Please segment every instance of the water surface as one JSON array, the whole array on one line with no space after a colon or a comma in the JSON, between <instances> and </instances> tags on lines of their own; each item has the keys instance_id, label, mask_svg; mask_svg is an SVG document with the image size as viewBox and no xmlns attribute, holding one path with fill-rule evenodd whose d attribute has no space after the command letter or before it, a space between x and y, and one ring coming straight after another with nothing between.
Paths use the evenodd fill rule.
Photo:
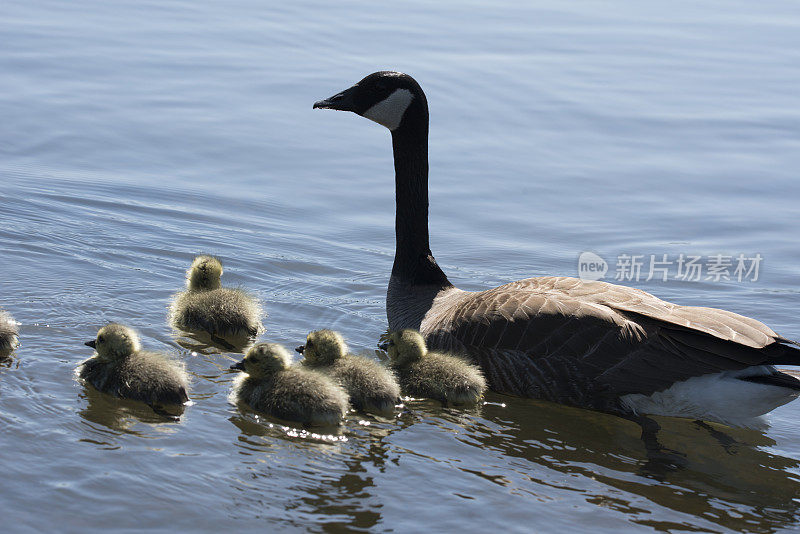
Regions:
<instances>
[{"instance_id":1,"label":"water surface","mask_svg":"<svg viewBox=\"0 0 800 534\"><path fill-rule=\"evenodd\" d=\"M225 282L255 291L268 310L266 339L296 347L313 328L340 329L355 351L371 353L386 324L383 299L393 254L393 172L388 131L351 114L312 111L311 105L378 69L400 69L417 77L428 95L431 112L431 242L438 261L458 287L476 290L523 277L547 274L576 275L578 254L593 250L613 266L619 255L762 255L758 281L625 281L680 304L718 306L758 318L789 338L800 339L797 235L800 152L800 9L791 2L622 3L408 2L399 4L306 2L277 5L260 2L11 2L0 21L0 305L20 320L23 345L0 371L1 511L7 531L75 531L96 528L204 531L238 528L401 531L441 529L560 532L577 527L594 531L793 531L798 529L800 440L795 402L771 413L766 430L726 430L739 443L727 451L705 431L682 420L662 420L664 445L687 453L687 467L665 472L648 465L636 426L609 415L491 394L486 405L469 410L444 409L431 402L411 402L391 420L352 414L338 436L311 436L238 410L227 402L232 355L192 353L178 345L166 323L166 308L194 254L215 253L226 263ZM178 423L163 420L145 408L84 389L73 377L74 367L91 354L83 344L109 319L140 329L145 347L179 354L192 373L192 404Z\"/></svg>"}]
</instances>

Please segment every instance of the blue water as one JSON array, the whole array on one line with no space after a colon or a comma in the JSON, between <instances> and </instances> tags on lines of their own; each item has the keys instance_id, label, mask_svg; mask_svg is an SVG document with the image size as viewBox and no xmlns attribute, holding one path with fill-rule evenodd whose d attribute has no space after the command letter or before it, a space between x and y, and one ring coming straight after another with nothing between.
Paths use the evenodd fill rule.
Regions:
<instances>
[{"instance_id":1,"label":"blue water","mask_svg":"<svg viewBox=\"0 0 800 534\"><path fill-rule=\"evenodd\" d=\"M194 353L179 346L166 323L166 308L194 254L215 253L226 263L225 281L256 292L268 310L266 339L295 347L312 328L338 328L356 351L371 354L386 325L384 296L393 254L393 171L388 131L353 114L312 111L311 106L376 70L395 69L411 73L426 90L431 111L431 246L453 283L471 290L537 274L577 275L577 256L591 250L608 262L612 281L619 255L763 256L758 280L623 281L680 304L718 306L763 320L787 338L800 339L797 235L800 151L800 7L791 2L563 3L294 2L288 5L259 2L10 2L4 2L0 33L0 303L19 320L23 345L0 371L0 507L5 531L79 531L96 528L213 531L222 529L415 531L430 529L537 531L795 531L800 521L800 403L774 410L764 431L722 429L739 442L728 452L706 432L685 421L662 419L662 442L688 455L685 469L652 474L635 425L604 414L496 395L474 410L443 409L434 403L410 402L391 420L352 414L338 436L312 436L238 410L227 401L233 355ZM192 404L179 423L167 423L146 408L89 391L73 379L74 366L91 354L83 344L109 319L140 329L146 347L179 354L192 374Z\"/></svg>"}]
</instances>

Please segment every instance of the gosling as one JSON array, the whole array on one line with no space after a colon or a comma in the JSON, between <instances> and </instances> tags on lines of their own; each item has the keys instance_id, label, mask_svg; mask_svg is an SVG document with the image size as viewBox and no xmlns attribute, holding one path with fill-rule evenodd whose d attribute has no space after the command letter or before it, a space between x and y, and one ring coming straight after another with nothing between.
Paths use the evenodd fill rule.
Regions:
<instances>
[{"instance_id":1,"label":"gosling","mask_svg":"<svg viewBox=\"0 0 800 534\"><path fill-rule=\"evenodd\" d=\"M8 357L15 348L19 345L18 330L17 323L10 314L0 309L0 359L4 359Z\"/></svg>"},{"instance_id":2,"label":"gosling","mask_svg":"<svg viewBox=\"0 0 800 534\"><path fill-rule=\"evenodd\" d=\"M348 392L352 406L357 410L384 413L392 411L400 401L400 388L396 379L390 371L373 360L363 357L347 354L347 347L341 335L331 330L321 330L309 333L305 345L297 347L296 351L304 355L303 365L308 368L319 371L331 377Z\"/></svg>"},{"instance_id":3,"label":"gosling","mask_svg":"<svg viewBox=\"0 0 800 534\"><path fill-rule=\"evenodd\" d=\"M290 355L281 345L273 343L259 343L251 347L242 361L230 367L244 372L234 379L231 399L245 404L254 410L277 418L310 426L331 426L338 425L346 414L348 407L348 397L346 392L329 378L319 373L291 365Z\"/></svg>"},{"instance_id":4,"label":"gosling","mask_svg":"<svg viewBox=\"0 0 800 534\"><path fill-rule=\"evenodd\" d=\"M444 404L463 405L476 403L481 399L486 388L486 382L479 368L451 355L428 351L423 337L415 330L406 329L392 332L388 342L378 347L387 351L393 368L397 371L403 393L408 396L430 398L438 400Z\"/></svg>"},{"instance_id":5,"label":"gosling","mask_svg":"<svg viewBox=\"0 0 800 534\"><path fill-rule=\"evenodd\" d=\"M170 324L177 329L192 333L208 333L215 342L225 341L215 336L237 340L251 340L264 330L261 322L262 310L257 300L242 289L221 287L222 264L217 258L202 255L195 258L187 274L187 290L176 294L170 308ZM220 343L227 349L236 348L227 343Z\"/></svg>"},{"instance_id":6,"label":"gosling","mask_svg":"<svg viewBox=\"0 0 800 534\"><path fill-rule=\"evenodd\" d=\"M144 402L160 413L162 405L180 405L188 402L188 376L183 365L163 354L142 350L138 334L132 329L120 324L112 323L100 329L95 339L84 344L96 350L95 355L79 365L79 377L100 391L120 397Z\"/></svg>"}]
</instances>

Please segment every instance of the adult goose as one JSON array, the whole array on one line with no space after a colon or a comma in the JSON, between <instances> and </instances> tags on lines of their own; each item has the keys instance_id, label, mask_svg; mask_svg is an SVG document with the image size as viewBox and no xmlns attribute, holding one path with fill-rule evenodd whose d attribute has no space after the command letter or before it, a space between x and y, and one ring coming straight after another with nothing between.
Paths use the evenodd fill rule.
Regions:
<instances>
[{"instance_id":1,"label":"adult goose","mask_svg":"<svg viewBox=\"0 0 800 534\"><path fill-rule=\"evenodd\" d=\"M800 365L800 348L757 320L719 309L683 306L666 302L641 290L597 281L593 282L566 277L529 278L484 291L470 292L456 289L436 263L428 245L428 107L425 95L414 78L399 72L375 72L344 91L314 104L314 108L350 111L381 124L391 131L396 177L396 252L387 293L387 313L390 329L419 329L431 348L468 354L480 365L492 391L542 399L620 414L635 419L641 414L681 416L736 425L749 425L751 420L800 395L800 380L776 370L775 365Z\"/></svg>"}]
</instances>

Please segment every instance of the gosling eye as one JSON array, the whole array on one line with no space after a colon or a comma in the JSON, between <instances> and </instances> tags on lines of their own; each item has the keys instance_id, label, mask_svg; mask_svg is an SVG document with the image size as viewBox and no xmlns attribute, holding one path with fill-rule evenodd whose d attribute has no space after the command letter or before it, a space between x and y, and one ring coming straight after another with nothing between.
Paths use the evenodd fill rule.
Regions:
<instances>
[{"instance_id":1,"label":"gosling eye","mask_svg":"<svg viewBox=\"0 0 800 534\"><path fill-rule=\"evenodd\" d=\"M306 344L306 347L313 347L314 345L313 341L308 340Z\"/></svg>"},{"instance_id":2,"label":"gosling eye","mask_svg":"<svg viewBox=\"0 0 800 534\"><path fill-rule=\"evenodd\" d=\"M388 346L394 346L395 344L396 343L392 340L391 339L388 343Z\"/></svg>"},{"instance_id":3,"label":"gosling eye","mask_svg":"<svg viewBox=\"0 0 800 534\"><path fill-rule=\"evenodd\" d=\"M97 341L99 343L104 343L105 341L104 337L102 336L98 336Z\"/></svg>"}]
</instances>

